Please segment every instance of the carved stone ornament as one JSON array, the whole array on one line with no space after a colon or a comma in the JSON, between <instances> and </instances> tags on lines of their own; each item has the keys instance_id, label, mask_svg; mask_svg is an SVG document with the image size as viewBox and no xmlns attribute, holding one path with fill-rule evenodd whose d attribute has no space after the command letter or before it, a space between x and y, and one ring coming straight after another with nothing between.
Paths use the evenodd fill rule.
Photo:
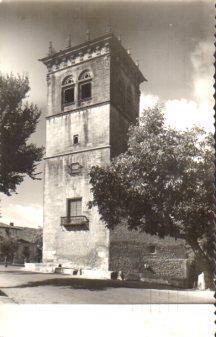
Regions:
<instances>
[{"instance_id":1,"label":"carved stone ornament","mask_svg":"<svg viewBox=\"0 0 216 337\"><path fill-rule=\"evenodd\" d=\"M96 46L96 55L99 55L101 52L101 47L100 46Z\"/></svg>"},{"instance_id":2,"label":"carved stone ornament","mask_svg":"<svg viewBox=\"0 0 216 337\"><path fill-rule=\"evenodd\" d=\"M48 72L50 72L52 69L52 65L53 64L49 63L47 65Z\"/></svg>"},{"instance_id":3,"label":"carved stone ornament","mask_svg":"<svg viewBox=\"0 0 216 337\"><path fill-rule=\"evenodd\" d=\"M68 174L72 176L79 175L82 171L83 166L81 165L77 162L73 163L67 165L67 170Z\"/></svg>"},{"instance_id":4,"label":"carved stone ornament","mask_svg":"<svg viewBox=\"0 0 216 337\"><path fill-rule=\"evenodd\" d=\"M51 77L49 73L46 75L47 83L47 85L50 86L51 84Z\"/></svg>"},{"instance_id":5,"label":"carved stone ornament","mask_svg":"<svg viewBox=\"0 0 216 337\"><path fill-rule=\"evenodd\" d=\"M88 57L89 58L93 57L92 56L92 51L90 47L87 51Z\"/></svg>"},{"instance_id":6,"label":"carved stone ornament","mask_svg":"<svg viewBox=\"0 0 216 337\"><path fill-rule=\"evenodd\" d=\"M106 55L103 61L105 69L109 68L110 64L110 60Z\"/></svg>"},{"instance_id":7,"label":"carved stone ornament","mask_svg":"<svg viewBox=\"0 0 216 337\"><path fill-rule=\"evenodd\" d=\"M110 50L110 43L108 42L106 42L104 46L107 52L108 51Z\"/></svg>"}]
</instances>

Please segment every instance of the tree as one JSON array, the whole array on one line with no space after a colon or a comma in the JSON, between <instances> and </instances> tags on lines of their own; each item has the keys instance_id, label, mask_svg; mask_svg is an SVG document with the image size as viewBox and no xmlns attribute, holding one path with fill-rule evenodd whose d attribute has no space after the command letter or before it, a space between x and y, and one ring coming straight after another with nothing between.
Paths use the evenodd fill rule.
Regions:
<instances>
[{"instance_id":1,"label":"tree","mask_svg":"<svg viewBox=\"0 0 216 337\"><path fill-rule=\"evenodd\" d=\"M162 238L169 235L175 238L183 238L193 251L201 269L204 273L207 287L213 287L213 270L214 266L212 255L213 249L211 240L214 229L213 220L213 183L214 179L213 150L213 137L198 128L181 131L165 126L164 117L159 107L145 111L139 125L131 126L129 132L128 150L117 157L106 167L92 167L90 174L90 181L92 185L93 201L89 202L89 207L98 206L101 217L106 223L107 227L111 229L123 222L130 230L137 229L153 235L157 235Z\"/></svg>"},{"instance_id":2,"label":"tree","mask_svg":"<svg viewBox=\"0 0 216 337\"><path fill-rule=\"evenodd\" d=\"M9 236L5 237L0 237L0 251L5 257L5 266L7 266L7 263L8 259L13 259L14 255L17 251L19 246L18 240L16 238Z\"/></svg>"},{"instance_id":3,"label":"tree","mask_svg":"<svg viewBox=\"0 0 216 337\"><path fill-rule=\"evenodd\" d=\"M24 245L22 254L24 258L24 260L26 260L28 262L30 255L30 250L29 246L25 246Z\"/></svg>"},{"instance_id":4,"label":"tree","mask_svg":"<svg viewBox=\"0 0 216 337\"><path fill-rule=\"evenodd\" d=\"M36 105L30 104L25 101L30 88L28 78L25 76L18 76L8 75L4 76L0 73L0 192L9 195L16 191L16 187L24 180L24 176L27 175L32 179L36 179L39 173L35 173L37 165L42 158L43 154L43 148L35 145L29 142L29 138L35 131L40 115L40 111Z\"/></svg>"},{"instance_id":5,"label":"tree","mask_svg":"<svg viewBox=\"0 0 216 337\"><path fill-rule=\"evenodd\" d=\"M37 255L38 261L39 263L42 259L43 242L43 232L42 228L39 227L37 230L37 231L34 236L33 241L36 244L37 248Z\"/></svg>"}]
</instances>

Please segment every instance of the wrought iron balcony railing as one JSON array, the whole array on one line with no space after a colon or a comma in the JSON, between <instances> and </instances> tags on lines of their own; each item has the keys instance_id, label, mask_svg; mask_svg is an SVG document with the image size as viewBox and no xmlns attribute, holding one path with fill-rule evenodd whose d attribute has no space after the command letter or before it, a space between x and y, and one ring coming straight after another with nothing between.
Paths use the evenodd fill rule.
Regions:
<instances>
[{"instance_id":1,"label":"wrought iron balcony railing","mask_svg":"<svg viewBox=\"0 0 216 337\"><path fill-rule=\"evenodd\" d=\"M61 226L63 226L68 229L88 229L88 224L89 222L87 217L83 215L81 216L73 216L61 217Z\"/></svg>"}]
</instances>

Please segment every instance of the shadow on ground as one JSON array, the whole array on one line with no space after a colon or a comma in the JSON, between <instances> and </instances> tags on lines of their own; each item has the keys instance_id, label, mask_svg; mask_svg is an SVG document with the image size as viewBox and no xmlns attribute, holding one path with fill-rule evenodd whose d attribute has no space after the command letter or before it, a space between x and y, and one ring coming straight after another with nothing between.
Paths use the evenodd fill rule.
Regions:
<instances>
[{"instance_id":1,"label":"shadow on ground","mask_svg":"<svg viewBox=\"0 0 216 337\"><path fill-rule=\"evenodd\" d=\"M29 282L28 283L10 287L4 287L5 289L10 288L23 288L43 286L59 286L63 287L65 286L74 289L84 289L92 291L99 291L105 290L108 288L124 288L147 289L161 289L176 290L180 290L180 288L169 286L171 285L160 285L158 284L135 281L130 281L108 280L98 280L75 278L54 278L52 279L48 279L39 281Z\"/></svg>"},{"instance_id":2,"label":"shadow on ground","mask_svg":"<svg viewBox=\"0 0 216 337\"><path fill-rule=\"evenodd\" d=\"M7 296L4 292L0 290L0 296L2 296L6 297Z\"/></svg>"},{"instance_id":3,"label":"shadow on ground","mask_svg":"<svg viewBox=\"0 0 216 337\"><path fill-rule=\"evenodd\" d=\"M19 271L13 271L5 269L4 271L0 271L0 274L5 274L5 273L9 274L20 275L32 275L33 273L34 272ZM42 273L36 273L35 271L35 274L44 274Z\"/></svg>"}]
</instances>

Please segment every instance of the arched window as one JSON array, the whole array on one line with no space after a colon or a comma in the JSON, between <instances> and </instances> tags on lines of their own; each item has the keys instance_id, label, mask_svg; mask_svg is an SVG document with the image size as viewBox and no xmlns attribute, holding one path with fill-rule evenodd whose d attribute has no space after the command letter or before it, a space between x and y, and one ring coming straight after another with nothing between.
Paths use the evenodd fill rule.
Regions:
<instances>
[{"instance_id":1,"label":"arched window","mask_svg":"<svg viewBox=\"0 0 216 337\"><path fill-rule=\"evenodd\" d=\"M79 76L79 81L87 80L92 78L90 71L86 70L82 72Z\"/></svg>"},{"instance_id":2,"label":"arched window","mask_svg":"<svg viewBox=\"0 0 216 337\"><path fill-rule=\"evenodd\" d=\"M72 75L68 75L70 76L65 77L62 82L63 87L65 85L69 85L74 83Z\"/></svg>"},{"instance_id":3,"label":"arched window","mask_svg":"<svg viewBox=\"0 0 216 337\"><path fill-rule=\"evenodd\" d=\"M92 96L92 76L90 72L91 71L85 70L80 74L78 79L79 83L79 100L87 100L91 98Z\"/></svg>"},{"instance_id":4,"label":"arched window","mask_svg":"<svg viewBox=\"0 0 216 337\"><path fill-rule=\"evenodd\" d=\"M63 81L62 82L62 105L65 106L73 104L75 99L74 94L74 83L73 78L70 74L69 76L65 77Z\"/></svg>"}]
</instances>

